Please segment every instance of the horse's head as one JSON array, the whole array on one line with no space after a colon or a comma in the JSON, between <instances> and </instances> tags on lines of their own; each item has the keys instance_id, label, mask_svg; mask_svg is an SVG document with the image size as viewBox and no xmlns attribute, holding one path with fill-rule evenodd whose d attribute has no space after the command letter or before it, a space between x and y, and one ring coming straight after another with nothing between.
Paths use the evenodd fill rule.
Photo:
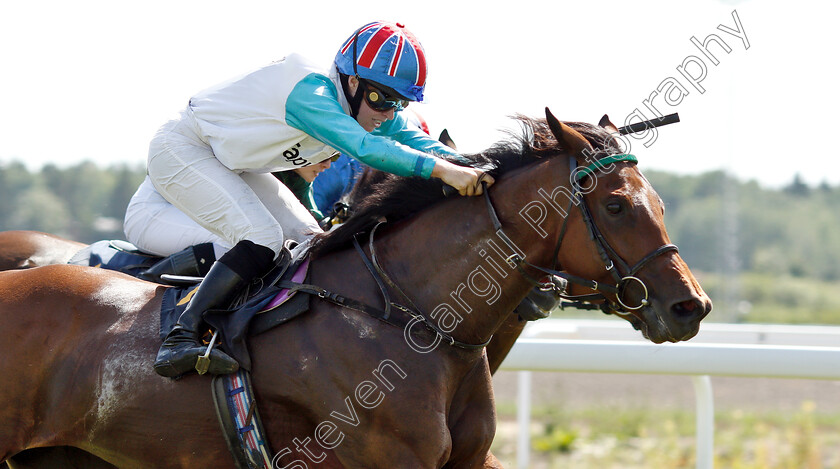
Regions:
<instances>
[{"instance_id":1,"label":"horse's head","mask_svg":"<svg viewBox=\"0 0 840 469\"><path fill-rule=\"evenodd\" d=\"M546 109L547 121L554 136L575 157L571 164L577 167L577 175L572 175L573 192L580 193L570 201L580 209L570 208L568 224L559 235L566 243L589 247L586 251L571 252L562 249L557 260L570 274L599 282L599 289L609 303L610 309L629 321L650 340L657 343L688 340L698 333L700 321L711 311L712 303L679 255L676 246L671 244L663 222L664 204L645 177L640 172L632 155L616 154L616 148L596 148L580 133L559 121ZM615 128L606 117L600 123L605 132L615 132Z\"/></svg>"}]
</instances>

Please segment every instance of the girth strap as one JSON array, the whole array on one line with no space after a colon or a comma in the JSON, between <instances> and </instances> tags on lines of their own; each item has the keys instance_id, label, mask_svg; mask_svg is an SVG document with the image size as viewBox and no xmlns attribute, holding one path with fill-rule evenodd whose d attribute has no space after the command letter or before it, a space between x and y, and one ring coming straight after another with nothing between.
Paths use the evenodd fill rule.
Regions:
<instances>
[{"instance_id":1,"label":"girth strap","mask_svg":"<svg viewBox=\"0 0 840 469\"><path fill-rule=\"evenodd\" d=\"M249 373L242 368L235 373L228 375L216 375L211 382L211 388L217 415L229 450L233 457L236 469L272 469L272 453L258 411Z\"/></svg>"}]
</instances>

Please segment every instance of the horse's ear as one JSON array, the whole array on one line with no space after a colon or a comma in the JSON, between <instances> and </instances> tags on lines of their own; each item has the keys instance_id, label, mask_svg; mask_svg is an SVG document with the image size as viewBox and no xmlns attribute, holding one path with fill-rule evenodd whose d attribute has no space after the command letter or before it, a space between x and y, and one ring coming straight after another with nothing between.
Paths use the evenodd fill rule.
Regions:
<instances>
[{"instance_id":1,"label":"horse's ear","mask_svg":"<svg viewBox=\"0 0 840 469\"><path fill-rule=\"evenodd\" d=\"M442 143L446 145L455 150L457 150L456 144L454 142L450 136L447 129L444 129L441 133L438 140Z\"/></svg>"},{"instance_id":2,"label":"horse's ear","mask_svg":"<svg viewBox=\"0 0 840 469\"><path fill-rule=\"evenodd\" d=\"M546 117L549 127L554 135L558 142L563 143L564 147L576 155L582 154L585 150L591 154L594 150L586 138L574 129L564 124L554 117L547 106L545 109Z\"/></svg>"},{"instance_id":3,"label":"horse's ear","mask_svg":"<svg viewBox=\"0 0 840 469\"><path fill-rule=\"evenodd\" d=\"M619 133L618 129L610 120L607 114L604 114L600 120L598 124L601 127L605 129L611 133Z\"/></svg>"}]
</instances>

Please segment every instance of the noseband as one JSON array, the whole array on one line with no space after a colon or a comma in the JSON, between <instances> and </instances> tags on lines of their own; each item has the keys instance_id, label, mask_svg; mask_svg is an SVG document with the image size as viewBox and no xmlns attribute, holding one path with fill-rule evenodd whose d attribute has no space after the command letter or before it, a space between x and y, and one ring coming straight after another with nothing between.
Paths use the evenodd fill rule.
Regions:
<instances>
[{"instance_id":1,"label":"noseband","mask_svg":"<svg viewBox=\"0 0 840 469\"><path fill-rule=\"evenodd\" d=\"M615 162L637 162L636 157L630 154L618 154L605 157L588 166L580 168L572 155L569 159L571 172L572 196L554 251L555 269L549 269L531 264L518 254L519 251L504 232L486 189L484 193L491 219L497 234L514 253L506 259L507 263L518 270L527 280L544 290L553 290L562 298L569 301L576 306L594 301L604 301L601 309L608 313L628 315L637 310L649 305L649 292L645 283L636 276L649 262L663 254L670 252L678 252L678 247L673 244L666 244L656 249L630 267L610 245L599 229L583 196L584 191L579 183L582 179ZM615 286L580 277L561 271L557 259L563 238L567 228L568 217L572 205L576 205L580 208L583 220L598 251L603 264L614 280ZM628 287L634 283L638 284L643 293L643 297L636 306L628 304L625 295ZM565 293L565 285L568 281L591 288L594 294L572 296ZM525 271L524 265L548 275L542 280L536 280ZM617 304L607 298L608 293L616 298ZM566 281L555 281L555 276Z\"/></svg>"}]
</instances>

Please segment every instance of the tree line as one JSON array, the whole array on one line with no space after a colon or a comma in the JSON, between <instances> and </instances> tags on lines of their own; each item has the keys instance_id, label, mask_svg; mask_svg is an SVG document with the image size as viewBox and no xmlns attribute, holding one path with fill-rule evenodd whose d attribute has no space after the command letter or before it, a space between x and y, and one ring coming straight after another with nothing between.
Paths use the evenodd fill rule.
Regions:
<instances>
[{"instance_id":1,"label":"tree line","mask_svg":"<svg viewBox=\"0 0 840 469\"><path fill-rule=\"evenodd\" d=\"M840 212L836 208L840 202L840 188L823 183L816 187L811 187L803 183L798 175L794 175L790 184L780 189L767 189L754 181L742 182L721 171L708 172L700 175L682 176L650 170L646 175L664 201L666 209L665 222L672 240L680 246L681 254L691 268L709 272L731 269L736 271L813 278L831 281L840 280Z\"/></svg>"},{"instance_id":2,"label":"tree line","mask_svg":"<svg viewBox=\"0 0 840 469\"><path fill-rule=\"evenodd\" d=\"M129 200L145 176L145 167L124 165L102 168L91 162L85 162L62 169L54 165L47 165L37 172L31 172L20 161L0 165L0 230L33 230L51 233L81 242L88 243L103 239L124 239L122 224Z\"/></svg>"},{"instance_id":3,"label":"tree line","mask_svg":"<svg viewBox=\"0 0 840 469\"><path fill-rule=\"evenodd\" d=\"M698 175L679 175L657 171L647 171L646 175L664 201L666 209L665 219L671 241L679 245L681 254L692 269L710 272L733 271L817 278L830 281L840 279L840 210L840 188L825 184L814 187L804 184L797 175L788 186L778 189L765 188L753 181L740 181L718 170ZM22 229L44 231L87 243L102 239L123 238L122 222L128 201L144 177L144 166L119 165L102 168L89 161L65 168L49 165L36 172L29 171L21 162L0 164L0 230Z\"/></svg>"}]
</instances>

